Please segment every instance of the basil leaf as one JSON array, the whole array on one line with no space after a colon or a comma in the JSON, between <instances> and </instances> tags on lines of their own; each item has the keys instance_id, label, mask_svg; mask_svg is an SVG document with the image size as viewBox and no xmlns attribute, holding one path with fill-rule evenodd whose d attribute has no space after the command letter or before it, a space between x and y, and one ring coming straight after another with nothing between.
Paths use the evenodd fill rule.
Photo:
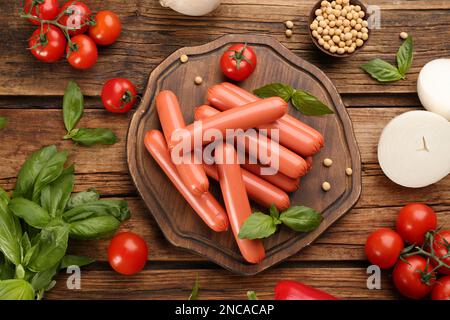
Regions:
<instances>
[{"instance_id":1,"label":"basil leaf","mask_svg":"<svg viewBox=\"0 0 450 320\"><path fill-rule=\"evenodd\" d=\"M294 93L295 90L290 86L285 84L279 83L272 83L257 89L253 91L254 94L261 98L267 98L276 96L282 98L288 103Z\"/></svg>"},{"instance_id":2,"label":"basil leaf","mask_svg":"<svg viewBox=\"0 0 450 320\"><path fill-rule=\"evenodd\" d=\"M270 215L273 219L278 220L279 216L279 212L277 208L273 203L270 208Z\"/></svg>"},{"instance_id":3,"label":"basil leaf","mask_svg":"<svg viewBox=\"0 0 450 320\"><path fill-rule=\"evenodd\" d=\"M32 200L37 203L39 201L42 188L43 188L54 181L62 174L66 160L68 155L67 151L62 151L64 152L59 152L49 159L46 165L42 169L37 177L35 182L33 191Z\"/></svg>"},{"instance_id":4,"label":"basil leaf","mask_svg":"<svg viewBox=\"0 0 450 320\"><path fill-rule=\"evenodd\" d=\"M88 239L95 239L107 237L113 235L120 226L120 221L112 216L97 216L99 217L94 217L83 220L81 220L70 223L70 237L72 238L85 240Z\"/></svg>"},{"instance_id":5,"label":"basil leaf","mask_svg":"<svg viewBox=\"0 0 450 320\"><path fill-rule=\"evenodd\" d=\"M92 263L96 261L88 257L83 256L67 255L65 256L64 256L61 262L59 267L62 269L74 265L80 267L91 264Z\"/></svg>"},{"instance_id":6,"label":"basil leaf","mask_svg":"<svg viewBox=\"0 0 450 320\"><path fill-rule=\"evenodd\" d=\"M35 296L34 290L30 283L24 280L20 279L10 279L6 280L0 281L0 300L34 300Z\"/></svg>"},{"instance_id":7,"label":"basil leaf","mask_svg":"<svg viewBox=\"0 0 450 320\"><path fill-rule=\"evenodd\" d=\"M89 190L82 192L76 193L71 195L70 199L67 204L67 209L69 210L86 203L93 202L98 200L100 196L98 192L94 189L89 189Z\"/></svg>"},{"instance_id":8,"label":"basil leaf","mask_svg":"<svg viewBox=\"0 0 450 320\"><path fill-rule=\"evenodd\" d=\"M58 270L58 264L56 264L56 265L50 268L35 274L34 275L30 282L35 291L44 290L48 287L49 287L53 280L53 278L56 274Z\"/></svg>"},{"instance_id":9,"label":"basil leaf","mask_svg":"<svg viewBox=\"0 0 450 320\"><path fill-rule=\"evenodd\" d=\"M281 213L280 218L281 221L290 228L298 232L308 232L316 229L320 224L322 220L322 217L319 213L312 209L304 206L294 206Z\"/></svg>"},{"instance_id":10,"label":"basil leaf","mask_svg":"<svg viewBox=\"0 0 450 320\"><path fill-rule=\"evenodd\" d=\"M375 79L381 82L390 82L399 80L404 78L397 68L385 61L377 58L370 61L362 65L361 68L369 74Z\"/></svg>"},{"instance_id":11,"label":"basil leaf","mask_svg":"<svg viewBox=\"0 0 450 320\"><path fill-rule=\"evenodd\" d=\"M53 182L42 189L41 196L41 206L49 213L51 217L55 217L61 215L65 209L71 195L73 189L75 177L74 174L74 168L75 167L71 166L64 170L60 177Z\"/></svg>"},{"instance_id":12,"label":"basil leaf","mask_svg":"<svg viewBox=\"0 0 450 320\"><path fill-rule=\"evenodd\" d=\"M241 239L257 239L266 238L270 236L277 231L277 225L272 217L263 213L259 212L255 212L247 218L247 219L242 225L239 232L238 237Z\"/></svg>"},{"instance_id":13,"label":"basil leaf","mask_svg":"<svg viewBox=\"0 0 450 320\"><path fill-rule=\"evenodd\" d=\"M197 277L193 287L192 291L188 299L189 300L198 300L200 286L199 285L198 275Z\"/></svg>"},{"instance_id":14,"label":"basil leaf","mask_svg":"<svg viewBox=\"0 0 450 320\"><path fill-rule=\"evenodd\" d=\"M292 97L292 103L294 107L304 115L313 116L318 116L335 113L327 106L317 98L309 93L305 91L301 90L296 90Z\"/></svg>"},{"instance_id":15,"label":"basil leaf","mask_svg":"<svg viewBox=\"0 0 450 320\"><path fill-rule=\"evenodd\" d=\"M79 129L75 129L70 132L71 133L64 138L67 139L71 139L76 142L82 145L87 146L91 146L95 144L100 144L111 145L117 143L117 138L115 134L109 129L103 128L81 128Z\"/></svg>"},{"instance_id":16,"label":"basil leaf","mask_svg":"<svg viewBox=\"0 0 450 320\"><path fill-rule=\"evenodd\" d=\"M398 68L399 73L404 77L409 70L412 64L413 58L413 40L411 36L409 36L403 43L400 47L398 51L396 56Z\"/></svg>"},{"instance_id":17,"label":"basil leaf","mask_svg":"<svg viewBox=\"0 0 450 320\"><path fill-rule=\"evenodd\" d=\"M31 200L32 196L33 188L35 181L37 177L41 171L48 162L50 158L54 156L57 152L56 146L52 145L43 148L35 152L29 156L21 168L19 172L13 197L23 197Z\"/></svg>"},{"instance_id":18,"label":"basil leaf","mask_svg":"<svg viewBox=\"0 0 450 320\"><path fill-rule=\"evenodd\" d=\"M9 207L12 212L18 217L24 219L26 223L36 228L43 228L50 222L51 218L47 211L34 202L31 201L24 198L15 198L10 201Z\"/></svg>"},{"instance_id":19,"label":"basil leaf","mask_svg":"<svg viewBox=\"0 0 450 320\"><path fill-rule=\"evenodd\" d=\"M8 260L18 266L21 262L21 249L20 240L22 236L21 226L18 220L11 212L8 207L9 198L7 194L4 190L0 188L0 252L2 252Z\"/></svg>"},{"instance_id":20,"label":"basil leaf","mask_svg":"<svg viewBox=\"0 0 450 320\"><path fill-rule=\"evenodd\" d=\"M257 296L255 291L247 291L247 294L248 300L259 300Z\"/></svg>"},{"instance_id":21,"label":"basil leaf","mask_svg":"<svg viewBox=\"0 0 450 320\"><path fill-rule=\"evenodd\" d=\"M0 130L6 127L7 123L8 123L8 119L5 117L0 117Z\"/></svg>"},{"instance_id":22,"label":"basil leaf","mask_svg":"<svg viewBox=\"0 0 450 320\"><path fill-rule=\"evenodd\" d=\"M63 118L66 130L69 132L73 130L76 126L80 119L83 113L84 107L84 99L80 89L74 81L70 81L67 86L64 94L63 103Z\"/></svg>"},{"instance_id":23,"label":"basil leaf","mask_svg":"<svg viewBox=\"0 0 450 320\"><path fill-rule=\"evenodd\" d=\"M76 207L63 213L63 219L67 222L73 222L85 218L86 213L91 213L92 215L99 216L109 215L114 217L120 221L122 221L129 218L130 214L127 202L120 200L101 200L93 202L87 203Z\"/></svg>"},{"instance_id":24,"label":"basil leaf","mask_svg":"<svg viewBox=\"0 0 450 320\"><path fill-rule=\"evenodd\" d=\"M36 253L34 254L27 267L30 271L37 272L44 271L56 265L64 256L66 252L68 243L69 227L68 225L62 225L60 226L55 226L46 228L42 230L34 241L33 245L37 245Z\"/></svg>"}]
</instances>

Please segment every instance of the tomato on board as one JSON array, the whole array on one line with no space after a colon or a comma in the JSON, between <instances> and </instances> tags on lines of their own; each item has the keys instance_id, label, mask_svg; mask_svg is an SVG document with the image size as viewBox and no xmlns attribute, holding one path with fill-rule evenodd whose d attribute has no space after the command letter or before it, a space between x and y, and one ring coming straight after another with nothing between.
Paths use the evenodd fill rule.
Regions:
<instances>
[{"instance_id":1,"label":"tomato on board","mask_svg":"<svg viewBox=\"0 0 450 320\"><path fill-rule=\"evenodd\" d=\"M42 30L40 27L34 31L29 40L29 47L33 55L39 60L46 62L54 62L60 59L64 54L66 47L66 39L64 35L60 29L52 25L47 25L43 25Z\"/></svg>"},{"instance_id":2,"label":"tomato on board","mask_svg":"<svg viewBox=\"0 0 450 320\"><path fill-rule=\"evenodd\" d=\"M115 42L120 35L122 27L119 17L115 13L111 11L99 11L95 17L95 25L89 27L89 34L92 39L99 45L109 45Z\"/></svg>"},{"instance_id":3,"label":"tomato on board","mask_svg":"<svg viewBox=\"0 0 450 320\"><path fill-rule=\"evenodd\" d=\"M394 266L398 259L400 254L404 248L404 243L400 236L394 231L390 229L386 228L382 228L377 230L370 234L366 241L365 247L365 251L368 259L372 264L378 265L381 269L386 269L390 268Z\"/></svg>"},{"instance_id":4,"label":"tomato on board","mask_svg":"<svg viewBox=\"0 0 450 320\"><path fill-rule=\"evenodd\" d=\"M446 276L437 280L433 288L431 295L432 300L450 300L450 276Z\"/></svg>"},{"instance_id":5,"label":"tomato on board","mask_svg":"<svg viewBox=\"0 0 450 320\"><path fill-rule=\"evenodd\" d=\"M244 44L235 44L228 48L223 54L220 61L220 65L224 75L233 80L238 81L242 81L248 78L252 74L255 69L257 65L257 58L255 53L252 48Z\"/></svg>"},{"instance_id":6,"label":"tomato on board","mask_svg":"<svg viewBox=\"0 0 450 320\"><path fill-rule=\"evenodd\" d=\"M137 95L135 87L131 81L125 78L114 78L107 81L103 86L101 96L104 107L109 111L115 113L124 113L129 111L135 103Z\"/></svg>"},{"instance_id":7,"label":"tomato on board","mask_svg":"<svg viewBox=\"0 0 450 320\"><path fill-rule=\"evenodd\" d=\"M78 35L71 38L72 43L74 47L72 49L68 44L66 49L68 56L67 60L74 68L79 69L87 69L93 66L96 62L98 57L98 53L97 46L91 38L86 35Z\"/></svg>"},{"instance_id":8,"label":"tomato on board","mask_svg":"<svg viewBox=\"0 0 450 320\"><path fill-rule=\"evenodd\" d=\"M131 232L122 232L113 237L108 248L108 260L112 268L117 272L126 275L136 274L143 269L147 260L148 252L148 248L144 239L136 234Z\"/></svg>"},{"instance_id":9,"label":"tomato on board","mask_svg":"<svg viewBox=\"0 0 450 320\"><path fill-rule=\"evenodd\" d=\"M400 293L405 296L412 299L421 299L431 292L435 280L435 274L433 273L429 278L429 283L428 284L424 281L423 276L424 273L428 273L432 271L432 267L428 264L426 259L418 255L408 257L404 258L405 261L401 260L397 263L392 274L394 283L395 286Z\"/></svg>"},{"instance_id":10,"label":"tomato on board","mask_svg":"<svg viewBox=\"0 0 450 320\"><path fill-rule=\"evenodd\" d=\"M426 232L437 229L437 217L433 209L426 205L421 203L412 203L405 206L401 209L397 218L396 226L396 230L400 235L404 241L411 244L422 245L424 241Z\"/></svg>"},{"instance_id":11,"label":"tomato on board","mask_svg":"<svg viewBox=\"0 0 450 320\"><path fill-rule=\"evenodd\" d=\"M24 12L30 14L34 17L38 18L42 20L53 20L58 15L59 11L59 7L58 0L26 0L24 4ZM36 19L30 18L29 21L34 24L39 25L40 21ZM31 8L31 13L30 11Z\"/></svg>"},{"instance_id":12,"label":"tomato on board","mask_svg":"<svg viewBox=\"0 0 450 320\"><path fill-rule=\"evenodd\" d=\"M439 258L444 264L450 265L450 230L444 230L437 232L434 236L433 249L435 256ZM450 269L442 265L437 271L442 274L450 275ZM433 266L437 266L437 262L433 260L431 262Z\"/></svg>"},{"instance_id":13,"label":"tomato on board","mask_svg":"<svg viewBox=\"0 0 450 320\"><path fill-rule=\"evenodd\" d=\"M58 22L63 25L69 27L69 33L71 36L78 35L82 34L86 32L89 26L86 23L90 21L91 11L88 6L84 3L80 1L67 1L63 6L60 12L65 11L67 12L60 18Z\"/></svg>"}]
</instances>

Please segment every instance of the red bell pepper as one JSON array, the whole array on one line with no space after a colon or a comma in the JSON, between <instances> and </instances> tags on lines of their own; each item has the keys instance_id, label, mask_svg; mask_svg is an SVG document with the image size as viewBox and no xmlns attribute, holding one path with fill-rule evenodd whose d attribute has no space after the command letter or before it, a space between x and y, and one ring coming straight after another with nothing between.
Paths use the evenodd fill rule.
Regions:
<instances>
[{"instance_id":1,"label":"red bell pepper","mask_svg":"<svg viewBox=\"0 0 450 320\"><path fill-rule=\"evenodd\" d=\"M306 285L298 282L289 280L285 280L278 283L275 288L275 300L337 300L339 299L325 292Z\"/></svg>"}]
</instances>

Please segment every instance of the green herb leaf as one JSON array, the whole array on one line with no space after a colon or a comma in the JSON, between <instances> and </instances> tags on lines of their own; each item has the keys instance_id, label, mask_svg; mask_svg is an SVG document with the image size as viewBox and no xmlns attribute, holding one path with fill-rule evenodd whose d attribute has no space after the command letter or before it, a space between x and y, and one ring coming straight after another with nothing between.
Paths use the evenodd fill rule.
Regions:
<instances>
[{"instance_id":1,"label":"green herb leaf","mask_svg":"<svg viewBox=\"0 0 450 320\"><path fill-rule=\"evenodd\" d=\"M100 201L91 202L83 204L74 208L63 213L63 219L67 222L72 222L85 219L87 217L85 213L89 213L88 217L89 216L102 216L107 215L112 216L121 221L129 218L130 214L127 202L119 200L98 200Z\"/></svg>"},{"instance_id":2,"label":"green herb leaf","mask_svg":"<svg viewBox=\"0 0 450 320\"><path fill-rule=\"evenodd\" d=\"M47 211L34 202L24 198L15 198L10 201L9 207L12 212L18 217L24 219L26 223L34 227L39 229L43 228L50 222L51 218Z\"/></svg>"},{"instance_id":3,"label":"green herb leaf","mask_svg":"<svg viewBox=\"0 0 450 320\"><path fill-rule=\"evenodd\" d=\"M102 128L81 128L79 129L75 129L70 132L71 133L64 138L67 139L72 139L73 141L85 146L91 146L96 144L100 144L111 145L117 143L117 137L110 129Z\"/></svg>"},{"instance_id":4,"label":"green herb leaf","mask_svg":"<svg viewBox=\"0 0 450 320\"><path fill-rule=\"evenodd\" d=\"M80 89L74 81L70 81L67 86L64 94L63 103L63 118L64 122L67 132L71 132L75 128L81 117L83 113L84 107L84 99Z\"/></svg>"},{"instance_id":5,"label":"green herb leaf","mask_svg":"<svg viewBox=\"0 0 450 320\"><path fill-rule=\"evenodd\" d=\"M43 148L35 152L29 156L21 168L19 172L13 197L23 197L27 199L31 200L35 181L42 169L47 165L49 161L57 152L56 146L52 145Z\"/></svg>"},{"instance_id":6,"label":"green herb leaf","mask_svg":"<svg viewBox=\"0 0 450 320\"><path fill-rule=\"evenodd\" d=\"M19 265L21 262L21 247L20 240L22 236L21 226L18 220L11 212L8 207L9 199L8 194L4 190L0 188L0 250L10 262L14 263L14 265Z\"/></svg>"},{"instance_id":7,"label":"green herb leaf","mask_svg":"<svg viewBox=\"0 0 450 320\"><path fill-rule=\"evenodd\" d=\"M313 116L318 116L335 113L327 106L317 98L309 93L305 91L301 90L296 90L292 97L292 103L294 107L304 115Z\"/></svg>"},{"instance_id":8,"label":"green herb leaf","mask_svg":"<svg viewBox=\"0 0 450 320\"><path fill-rule=\"evenodd\" d=\"M270 208L270 215L275 221L279 219L279 212L277 208L273 203Z\"/></svg>"},{"instance_id":9,"label":"green herb leaf","mask_svg":"<svg viewBox=\"0 0 450 320\"><path fill-rule=\"evenodd\" d=\"M193 287L192 291L188 299L189 300L198 300L200 286L199 288L199 280L197 275L197 277Z\"/></svg>"},{"instance_id":10,"label":"green herb leaf","mask_svg":"<svg viewBox=\"0 0 450 320\"><path fill-rule=\"evenodd\" d=\"M0 300L34 300L35 296L34 290L30 283L24 280L20 279L10 279L6 280L0 281Z\"/></svg>"},{"instance_id":11,"label":"green herb leaf","mask_svg":"<svg viewBox=\"0 0 450 320\"><path fill-rule=\"evenodd\" d=\"M88 239L95 239L104 238L113 235L116 231L120 225L120 221L112 216L97 216L77 221L70 223L70 237L72 238L85 240Z\"/></svg>"},{"instance_id":12,"label":"green herb leaf","mask_svg":"<svg viewBox=\"0 0 450 320\"><path fill-rule=\"evenodd\" d=\"M6 127L7 123L8 123L8 119L5 117L0 117L0 130Z\"/></svg>"},{"instance_id":13,"label":"green herb leaf","mask_svg":"<svg viewBox=\"0 0 450 320\"><path fill-rule=\"evenodd\" d=\"M51 217L61 216L66 207L72 192L75 178L74 173L74 168L75 167L71 166L64 170L60 177L53 182L42 189L41 196L41 204L44 209L49 213Z\"/></svg>"},{"instance_id":14,"label":"green herb leaf","mask_svg":"<svg viewBox=\"0 0 450 320\"><path fill-rule=\"evenodd\" d=\"M412 64L413 58L413 40L411 36L409 36L403 43L400 47L396 55L398 68L399 73L404 77L409 70Z\"/></svg>"},{"instance_id":15,"label":"green herb leaf","mask_svg":"<svg viewBox=\"0 0 450 320\"><path fill-rule=\"evenodd\" d=\"M31 280L31 284L33 287L35 291L44 290L48 287L49 287L53 280L53 278L56 274L58 270L58 264L56 264L56 265L46 270L36 273Z\"/></svg>"},{"instance_id":16,"label":"green herb leaf","mask_svg":"<svg viewBox=\"0 0 450 320\"><path fill-rule=\"evenodd\" d=\"M369 74L375 79L381 82L390 82L399 80L403 78L402 74L398 70L395 66L381 59L377 58L366 63L360 67Z\"/></svg>"},{"instance_id":17,"label":"green herb leaf","mask_svg":"<svg viewBox=\"0 0 450 320\"><path fill-rule=\"evenodd\" d=\"M281 213L280 220L287 226L295 231L300 232L309 232L316 229L320 224L322 220L322 217L319 213L312 209L304 206L294 206Z\"/></svg>"},{"instance_id":18,"label":"green herb leaf","mask_svg":"<svg viewBox=\"0 0 450 320\"><path fill-rule=\"evenodd\" d=\"M256 95L261 98L267 98L276 96L282 98L288 103L294 93L295 90L290 86L285 84L279 83L272 83L257 89L253 91L255 95Z\"/></svg>"},{"instance_id":19,"label":"green herb leaf","mask_svg":"<svg viewBox=\"0 0 450 320\"><path fill-rule=\"evenodd\" d=\"M59 267L62 269L74 265L80 267L91 264L92 263L96 261L88 257L83 256L67 255L65 256L64 256L61 262Z\"/></svg>"},{"instance_id":20,"label":"green herb leaf","mask_svg":"<svg viewBox=\"0 0 450 320\"><path fill-rule=\"evenodd\" d=\"M257 296L255 291L247 291L247 294L248 300L259 300Z\"/></svg>"},{"instance_id":21,"label":"green herb leaf","mask_svg":"<svg viewBox=\"0 0 450 320\"><path fill-rule=\"evenodd\" d=\"M266 238L270 236L275 233L277 229L277 225L272 217L261 212L255 212L244 222L240 229L238 236L241 239L257 239Z\"/></svg>"},{"instance_id":22,"label":"green herb leaf","mask_svg":"<svg viewBox=\"0 0 450 320\"><path fill-rule=\"evenodd\" d=\"M69 202L67 204L67 209L69 210L74 208L75 207L80 206L87 203L97 201L100 197L99 193L94 189L89 189L89 190L77 193L71 195Z\"/></svg>"}]
</instances>

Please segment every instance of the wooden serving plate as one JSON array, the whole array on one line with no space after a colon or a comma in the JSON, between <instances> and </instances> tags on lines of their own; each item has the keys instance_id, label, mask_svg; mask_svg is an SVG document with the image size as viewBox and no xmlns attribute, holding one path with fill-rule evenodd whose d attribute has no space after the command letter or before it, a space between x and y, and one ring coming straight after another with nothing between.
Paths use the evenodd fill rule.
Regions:
<instances>
[{"instance_id":1,"label":"wooden serving plate","mask_svg":"<svg viewBox=\"0 0 450 320\"><path fill-rule=\"evenodd\" d=\"M133 117L128 131L127 150L127 158L130 172L138 191L162 230L165 236L173 245L195 252L232 271L240 274L251 275L258 273L291 256L312 242L355 204L361 194L361 166L360 155L354 135L351 122L341 99L335 87L327 76L317 68L294 54L271 37L259 35L227 35L203 46L183 48L175 52L154 69L150 76L142 101ZM224 233L215 233L204 224L175 188L146 150L143 143L144 135L150 129L161 129L153 98L160 90L167 89L173 90L179 98L186 123L192 123L194 108L204 103L207 88L215 84L226 81L219 67L219 58L230 44L245 42L252 46L256 51L258 58L258 65L253 75L240 84L243 88L251 90L273 82L285 83L311 92L334 110L336 114L319 117L309 117L303 116L291 106L290 113L323 133L325 140L325 147L315 157L312 171L302 179L300 189L291 195L292 205L306 205L323 213L324 220L318 229L310 233L303 234L294 232L285 227L264 242L267 257L258 265L252 265L245 262L238 249L231 231ZM211 181L211 191L222 201L217 183ZM328 193L321 190L322 181L329 181L333 187ZM322 165L323 158L331 158L334 164L328 169ZM204 81L200 86L194 85L194 77L200 75ZM178 58L183 54L189 55L189 61L183 65ZM349 177L344 173L347 167L353 168L353 175Z\"/></svg>"}]
</instances>

